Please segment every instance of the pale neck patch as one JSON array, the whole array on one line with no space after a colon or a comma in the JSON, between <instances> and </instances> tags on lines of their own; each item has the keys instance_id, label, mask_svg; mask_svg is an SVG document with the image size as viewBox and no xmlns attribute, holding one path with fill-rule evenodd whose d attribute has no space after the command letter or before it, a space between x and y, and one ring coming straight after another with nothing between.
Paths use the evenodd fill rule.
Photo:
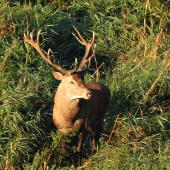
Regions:
<instances>
[{"instance_id":1,"label":"pale neck patch","mask_svg":"<svg viewBox=\"0 0 170 170\"><path fill-rule=\"evenodd\" d=\"M72 99L71 97L70 102L76 99L84 98L81 96L72 96Z\"/></svg>"}]
</instances>

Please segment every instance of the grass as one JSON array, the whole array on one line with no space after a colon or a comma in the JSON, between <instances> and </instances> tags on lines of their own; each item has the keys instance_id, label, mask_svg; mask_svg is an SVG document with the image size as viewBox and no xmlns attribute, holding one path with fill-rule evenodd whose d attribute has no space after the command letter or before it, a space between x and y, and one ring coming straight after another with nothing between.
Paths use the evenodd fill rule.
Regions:
<instances>
[{"instance_id":1,"label":"grass","mask_svg":"<svg viewBox=\"0 0 170 170\"><path fill-rule=\"evenodd\" d=\"M53 58L54 62L60 61L61 65L68 69L73 68L74 58L77 56L79 63L84 52L84 47L79 45L71 33L74 32L73 25L89 40L92 35L92 31L95 31L96 35L97 50L96 55L97 63L92 60L92 65L88 73L85 78L86 81L99 81L107 85L111 92L111 101L105 119L99 145L95 154L91 154L90 136L85 143L82 169L170 169L170 163L169 159L170 149L170 82L170 67L169 51L170 47L169 36L170 21L169 14L169 1L149 0L109 0L103 1L99 0L83 1L76 0L74 1L40 1L32 3L32 1L8 1L0 2L0 52L0 169L77 169L77 158L73 153L75 149L75 141L74 137L67 139L71 144L68 154L64 160L61 152L59 140L60 136L52 121L52 111L54 94L59 82L52 78L51 71L53 68L41 59L36 51L23 41L23 33L34 28L36 33L41 29L42 31L40 39L41 46L46 52L49 47L53 50L55 57Z\"/></svg>"}]
</instances>

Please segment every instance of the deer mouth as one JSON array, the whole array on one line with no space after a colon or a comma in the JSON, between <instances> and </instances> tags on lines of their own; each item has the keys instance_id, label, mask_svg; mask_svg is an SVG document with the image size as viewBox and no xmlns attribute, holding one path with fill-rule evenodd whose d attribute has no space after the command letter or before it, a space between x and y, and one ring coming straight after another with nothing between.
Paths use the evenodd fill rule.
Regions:
<instances>
[{"instance_id":1,"label":"deer mouth","mask_svg":"<svg viewBox=\"0 0 170 170\"><path fill-rule=\"evenodd\" d=\"M91 92L87 92L89 93L86 93L81 96L73 96L70 101L72 101L76 99L86 99L86 100L90 99L92 95Z\"/></svg>"}]
</instances>

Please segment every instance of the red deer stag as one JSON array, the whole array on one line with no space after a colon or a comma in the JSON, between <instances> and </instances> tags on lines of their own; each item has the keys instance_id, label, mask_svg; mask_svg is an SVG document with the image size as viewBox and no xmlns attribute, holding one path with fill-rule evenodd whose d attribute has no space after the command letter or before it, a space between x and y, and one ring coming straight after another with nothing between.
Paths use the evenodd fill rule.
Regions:
<instances>
[{"instance_id":1,"label":"red deer stag","mask_svg":"<svg viewBox=\"0 0 170 170\"><path fill-rule=\"evenodd\" d=\"M39 40L40 30L37 35L36 41L33 40L33 35L34 29L30 34L30 39L27 31L27 35L24 34L24 40L36 49L44 60L60 71L58 72L52 71L54 78L61 81L56 92L54 100L53 115L53 121L55 125L59 131L62 135L73 130L75 128L79 128L79 139L77 148L78 158L78 162L81 166L81 159L83 144L86 134L87 130L91 132L93 136L93 145L96 146L96 141L101 130L104 118L110 99L110 92L108 88L104 85L100 83L96 82L90 82L84 83L82 78L90 66L91 60L94 55L95 55L96 47L94 44L95 35L93 31L93 38L88 42L83 38L77 29L73 26L77 33L79 38L73 34L75 37L81 44L86 46L86 50L83 58L77 71L76 70L77 64L77 60L75 60L75 66L73 70L69 71L61 67L59 63L57 64L53 63L50 59L49 54L51 50L48 50L47 56L43 53L39 44ZM61 140L61 146L62 150L66 151L66 146L65 142ZM93 53L88 59L89 52L93 45L94 46ZM88 61L88 66L84 70L84 66Z\"/></svg>"}]
</instances>

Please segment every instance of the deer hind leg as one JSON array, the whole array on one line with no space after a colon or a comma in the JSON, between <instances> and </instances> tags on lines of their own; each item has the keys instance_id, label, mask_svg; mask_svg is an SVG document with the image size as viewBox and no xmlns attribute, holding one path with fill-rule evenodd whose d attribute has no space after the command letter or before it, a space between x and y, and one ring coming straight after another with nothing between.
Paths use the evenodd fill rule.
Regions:
<instances>
[{"instance_id":1,"label":"deer hind leg","mask_svg":"<svg viewBox=\"0 0 170 170\"><path fill-rule=\"evenodd\" d=\"M93 144L92 148L92 152L96 152L97 143L99 139L101 130L102 128L102 122L101 124L99 123L98 123L93 126L88 126L87 129L92 133L93 137L92 144Z\"/></svg>"},{"instance_id":2,"label":"deer hind leg","mask_svg":"<svg viewBox=\"0 0 170 170\"><path fill-rule=\"evenodd\" d=\"M78 158L78 163L80 167L82 164L81 162L82 156L83 144L85 140L86 135L86 131L84 130L80 132L79 135L79 139L77 148Z\"/></svg>"},{"instance_id":3,"label":"deer hind leg","mask_svg":"<svg viewBox=\"0 0 170 170\"><path fill-rule=\"evenodd\" d=\"M102 128L102 122L100 122L95 126L94 130L95 128L94 132L95 130L95 135L93 137L93 144L95 148L96 151L96 148L98 141L100 137L100 135Z\"/></svg>"}]
</instances>

